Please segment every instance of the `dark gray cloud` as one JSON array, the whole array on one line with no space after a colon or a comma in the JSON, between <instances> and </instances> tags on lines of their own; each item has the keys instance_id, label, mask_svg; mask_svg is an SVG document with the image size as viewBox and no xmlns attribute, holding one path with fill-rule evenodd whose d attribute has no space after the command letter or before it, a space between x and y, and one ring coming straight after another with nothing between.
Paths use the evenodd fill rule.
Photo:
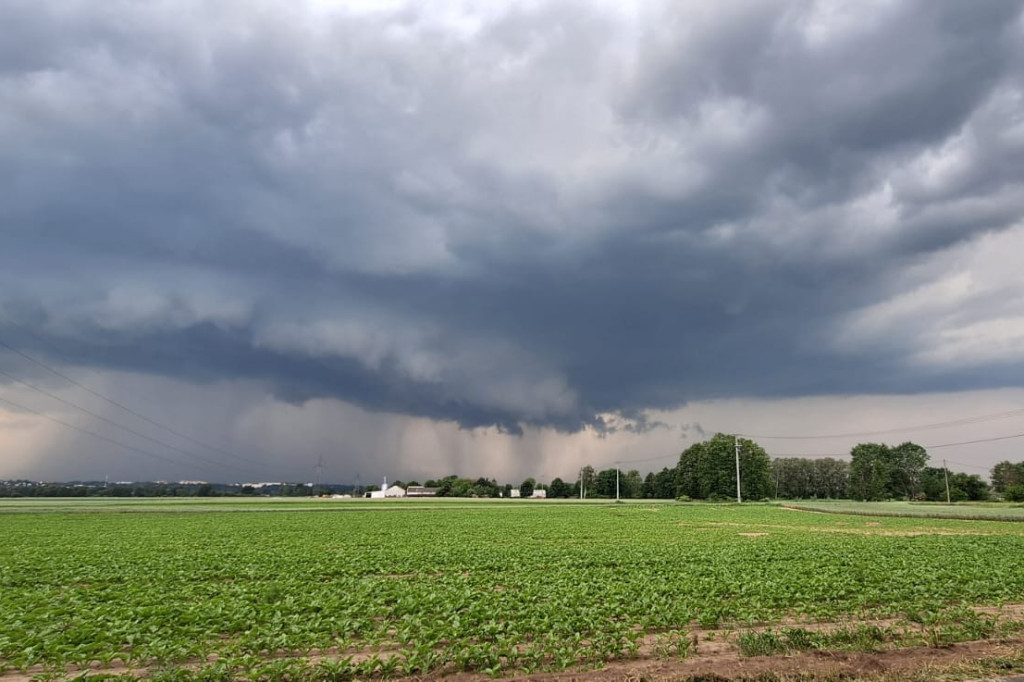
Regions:
<instances>
[{"instance_id":1,"label":"dark gray cloud","mask_svg":"<svg viewBox=\"0 0 1024 682\"><path fill-rule=\"evenodd\" d=\"M1019 339L1024 339L1024 284L1012 266L989 265L1020 245L1024 159L1021 2L902 2L898 3L664 3L612 9L586 3L512 4L474 16L440 4L357 11L326 3L3 3L0 58L0 306L22 346L57 362L208 381L255 379L289 402L331 396L365 408L516 431L528 425L619 427L601 415L625 414L632 429L651 428L642 411L706 398L948 390L1024 385Z\"/></svg>"}]
</instances>

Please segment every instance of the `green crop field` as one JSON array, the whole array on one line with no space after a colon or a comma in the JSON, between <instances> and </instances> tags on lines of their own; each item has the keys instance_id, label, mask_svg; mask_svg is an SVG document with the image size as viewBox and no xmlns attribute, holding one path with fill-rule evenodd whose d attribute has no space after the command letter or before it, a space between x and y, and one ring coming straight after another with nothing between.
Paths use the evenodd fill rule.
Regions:
<instances>
[{"instance_id":1,"label":"green crop field","mask_svg":"<svg viewBox=\"0 0 1024 682\"><path fill-rule=\"evenodd\" d=\"M1019 620L970 607L1015 605L1024 602L1024 524L940 519L874 518L800 512L769 506L662 504L555 504L518 501L465 503L302 501L186 504L168 501L141 503L7 502L0 507L0 669L43 675L85 667L151 676L341 679L466 670L493 674L586 667L633 656L686 657L695 631L733 633L746 653L770 653L792 647L888 646L887 642L925 643L990 637L1019 629ZM846 629L814 630L813 621L839 622Z\"/></svg>"}]
</instances>

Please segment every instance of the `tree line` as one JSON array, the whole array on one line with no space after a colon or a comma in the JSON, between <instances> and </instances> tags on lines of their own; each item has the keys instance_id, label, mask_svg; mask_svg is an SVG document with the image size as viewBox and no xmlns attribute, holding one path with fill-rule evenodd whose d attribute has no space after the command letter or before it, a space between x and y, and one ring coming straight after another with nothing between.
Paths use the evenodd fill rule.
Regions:
<instances>
[{"instance_id":1,"label":"tree line","mask_svg":"<svg viewBox=\"0 0 1024 682\"><path fill-rule=\"evenodd\" d=\"M791 499L828 499L946 501L947 495L951 501L984 500L990 497L990 485L979 476L928 466L929 456L924 448L909 441L895 446L878 443L862 443L852 448L850 461L830 457L814 459L794 457L772 459L761 446L752 440L719 433L710 439L693 445L682 452L675 466L649 473L641 480L637 472L620 472L620 496L627 498L717 500L736 499L736 460L738 451L742 499L749 500L774 498ZM582 482L587 497L614 497L615 468L595 473L592 467L584 467L580 481L569 487L571 494L549 496L575 497ZM996 491L1011 499L1018 485L1024 500L1024 463L1015 466L1006 461L993 470Z\"/></svg>"},{"instance_id":2,"label":"tree line","mask_svg":"<svg viewBox=\"0 0 1024 682\"><path fill-rule=\"evenodd\" d=\"M608 468L599 471L589 465L582 467L574 481L556 477L546 485L529 476L517 485L484 478L465 478L455 475L424 482L442 497L508 498L515 486L522 497L529 497L539 488L550 498L589 498L660 499L727 500L736 498L736 457L739 453L742 498L746 500L769 499L840 499L875 500L902 499L932 501L988 500L992 491L1010 501L1024 501L1024 463L999 462L991 471L992 486L978 476L930 466L928 453L922 446L909 442L893 446L879 443L863 443L852 447L850 461L829 457L817 459L790 457L771 459L762 446L751 440L720 433L683 451L675 465L641 475L640 471ZM140 483L127 485L92 482L71 484L0 481L0 497L55 496L130 496L135 497L164 496L303 495L376 490L377 486L282 484L256 489L245 485ZM397 480L398 485L420 485L415 480L405 484Z\"/></svg>"}]
</instances>

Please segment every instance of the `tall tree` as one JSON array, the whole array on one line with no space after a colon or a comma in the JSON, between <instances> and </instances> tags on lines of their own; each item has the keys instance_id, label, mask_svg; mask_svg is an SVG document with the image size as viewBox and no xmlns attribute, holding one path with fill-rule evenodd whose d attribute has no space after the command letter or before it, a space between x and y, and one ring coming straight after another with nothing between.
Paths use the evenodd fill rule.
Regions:
<instances>
[{"instance_id":1,"label":"tall tree","mask_svg":"<svg viewBox=\"0 0 1024 682\"><path fill-rule=\"evenodd\" d=\"M905 442L889 450L889 476L888 491L892 497L905 497L911 500L915 498L919 490L921 475L930 457L922 446L909 442Z\"/></svg>"},{"instance_id":2,"label":"tall tree","mask_svg":"<svg viewBox=\"0 0 1024 682\"><path fill-rule=\"evenodd\" d=\"M573 490L572 486L564 482L560 477L557 477L552 480L548 490L548 496L554 498L567 498L572 496Z\"/></svg>"},{"instance_id":3,"label":"tall tree","mask_svg":"<svg viewBox=\"0 0 1024 682\"><path fill-rule=\"evenodd\" d=\"M889 479L888 469L889 463L888 448L885 444L867 443L855 445L851 451L850 474L849 488L851 498L863 500L880 500L885 498Z\"/></svg>"},{"instance_id":4,"label":"tall tree","mask_svg":"<svg viewBox=\"0 0 1024 682\"><path fill-rule=\"evenodd\" d=\"M820 459L814 461L816 476L816 486L819 497L835 499L847 497L850 474L850 464L844 460L829 457Z\"/></svg>"},{"instance_id":5,"label":"tall tree","mask_svg":"<svg viewBox=\"0 0 1024 682\"><path fill-rule=\"evenodd\" d=\"M921 476L921 487L916 499L924 498L930 501L946 501L946 482L948 473L949 497L951 501L980 501L989 499L989 485L978 475L973 475L960 472L948 472L944 468L934 467L925 467Z\"/></svg>"},{"instance_id":6,"label":"tall tree","mask_svg":"<svg viewBox=\"0 0 1024 682\"><path fill-rule=\"evenodd\" d=\"M625 473L621 481L622 490L621 497L633 499L642 497L643 480L638 470L633 469Z\"/></svg>"},{"instance_id":7,"label":"tall tree","mask_svg":"<svg viewBox=\"0 0 1024 682\"><path fill-rule=\"evenodd\" d=\"M991 472L992 488L999 493L1003 493L1008 488L1024 484L1024 462L1014 464L1008 461L1002 461L995 465Z\"/></svg>"},{"instance_id":8,"label":"tall tree","mask_svg":"<svg viewBox=\"0 0 1024 682\"><path fill-rule=\"evenodd\" d=\"M520 494L522 498L532 497L537 482L531 477L529 477L520 484Z\"/></svg>"},{"instance_id":9,"label":"tall tree","mask_svg":"<svg viewBox=\"0 0 1024 682\"><path fill-rule=\"evenodd\" d=\"M957 472L950 475L950 480L951 490L956 492L958 498L970 501L983 501L989 499L990 486L978 474L969 474L961 472Z\"/></svg>"},{"instance_id":10,"label":"tall tree","mask_svg":"<svg viewBox=\"0 0 1024 682\"><path fill-rule=\"evenodd\" d=\"M616 497L616 468L610 468L598 472L596 476L593 492L595 497L610 498ZM620 479L620 496L621 494L621 477Z\"/></svg>"},{"instance_id":11,"label":"tall tree","mask_svg":"<svg viewBox=\"0 0 1024 682\"><path fill-rule=\"evenodd\" d=\"M580 472L579 487L582 487L583 497L585 498L593 495L595 491L593 490L596 478L594 467L588 464L582 467ZM577 488L577 492L579 492L579 488Z\"/></svg>"},{"instance_id":12,"label":"tall tree","mask_svg":"<svg viewBox=\"0 0 1024 682\"><path fill-rule=\"evenodd\" d=\"M645 477L642 492L643 497L647 499L673 499L677 496L676 491L676 473L675 469L665 467L659 473L651 472Z\"/></svg>"},{"instance_id":13,"label":"tall tree","mask_svg":"<svg viewBox=\"0 0 1024 682\"><path fill-rule=\"evenodd\" d=\"M851 497L864 500L881 500L891 498L901 498L914 499L921 490L922 477L928 460L928 454L924 448L911 442L907 442L894 447L876 443L857 444L851 451L850 476L849 488Z\"/></svg>"},{"instance_id":14,"label":"tall tree","mask_svg":"<svg viewBox=\"0 0 1024 682\"><path fill-rule=\"evenodd\" d=\"M676 490L679 495L685 495L695 499L728 499L736 496L736 439L732 436L719 433L709 440L695 444L682 453L676 469ZM744 499L759 499L771 495L772 484L770 459L764 449L751 440L739 438L741 481L741 492Z\"/></svg>"}]
</instances>

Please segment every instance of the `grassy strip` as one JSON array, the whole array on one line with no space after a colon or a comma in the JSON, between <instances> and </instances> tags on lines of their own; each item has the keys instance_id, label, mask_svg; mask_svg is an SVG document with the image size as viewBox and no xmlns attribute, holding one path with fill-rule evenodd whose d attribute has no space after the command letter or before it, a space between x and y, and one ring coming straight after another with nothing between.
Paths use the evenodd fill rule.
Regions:
<instances>
[{"instance_id":1,"label":"grassy strip","mask_svg":"<svg viewBox=\"0 0 1024 682\"><path fill-rule=\"evenodd\" d=\"M787 502L784 506L791 509L842 515L915 519L940 519L974 521L1015 522L1024 522L1024 513L1014 515L973 513L959 510L948 512L940 510L922 508L921 512L915 511L890 509L883 507L875 507L853 508L845 506L819 505Z\"/></svg>"}]
</instances>

